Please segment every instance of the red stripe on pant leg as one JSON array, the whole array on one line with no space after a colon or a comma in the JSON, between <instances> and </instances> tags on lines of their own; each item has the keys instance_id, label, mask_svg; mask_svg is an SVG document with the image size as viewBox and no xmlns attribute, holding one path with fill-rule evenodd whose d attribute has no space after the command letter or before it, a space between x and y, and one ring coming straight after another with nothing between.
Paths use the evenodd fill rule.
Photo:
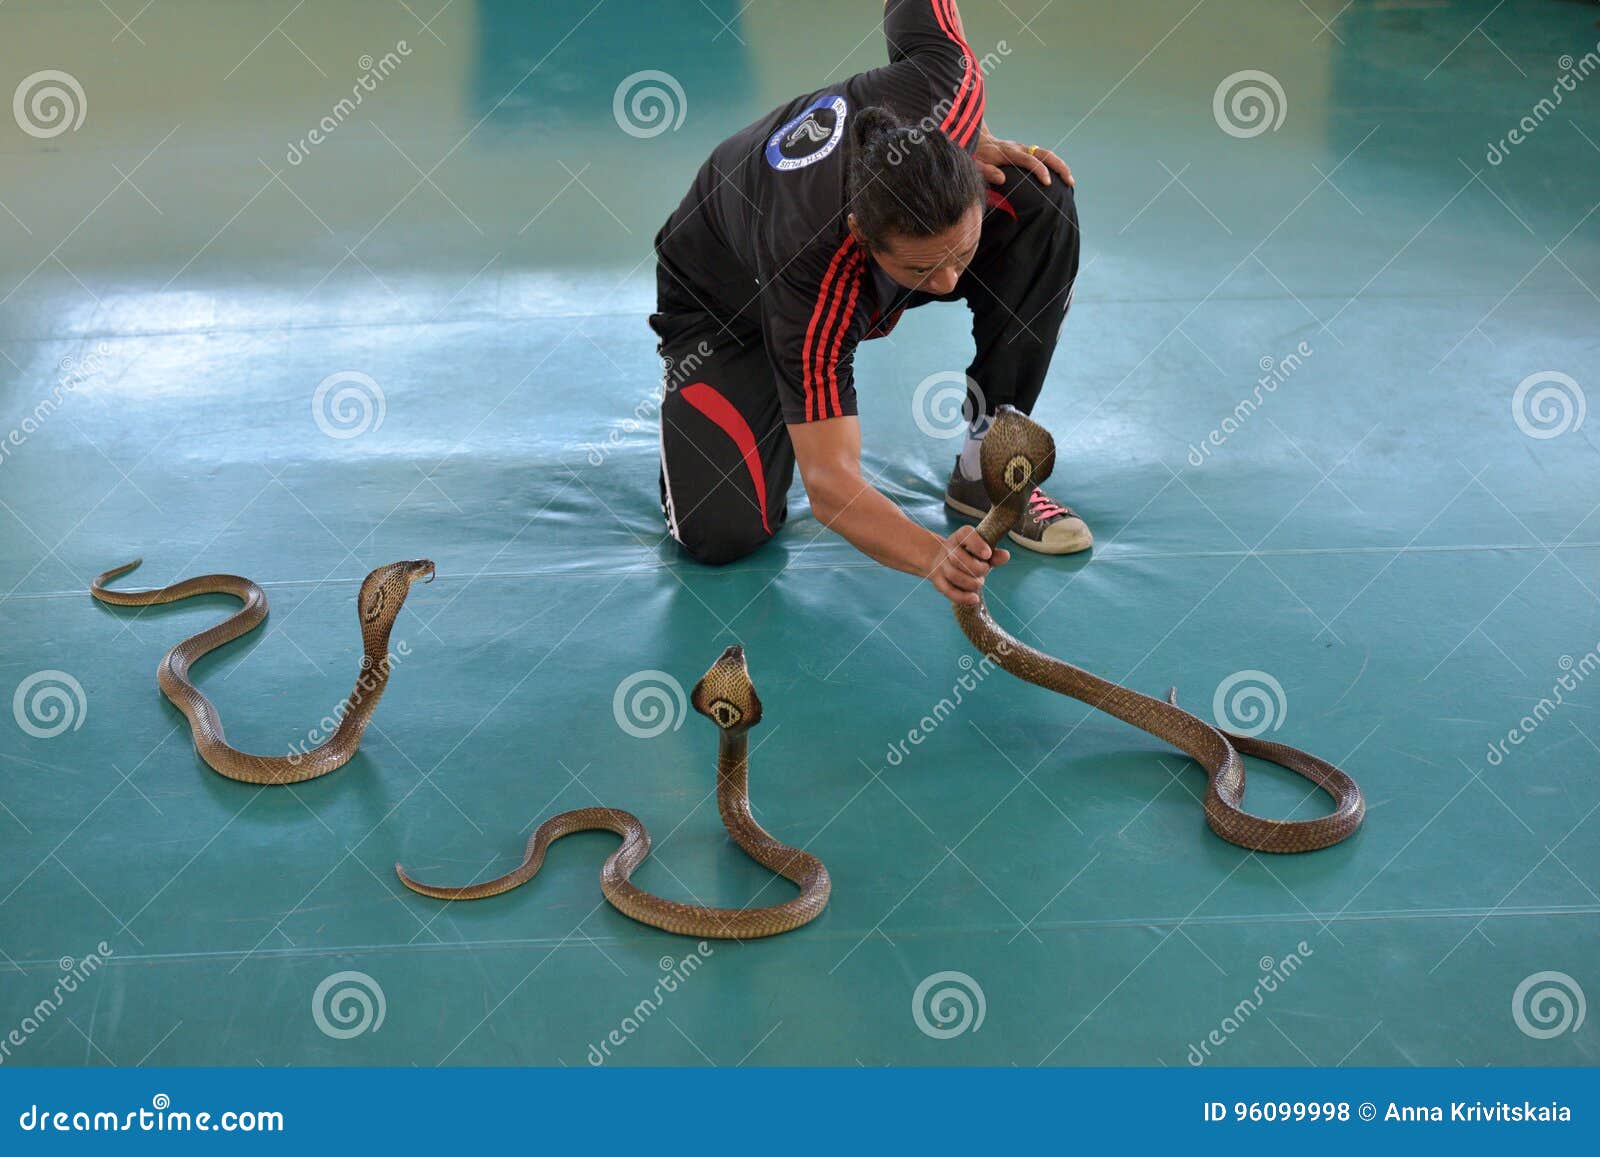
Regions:
<instances>
[{"instance_id":1,"label":"red stripe on pant leg","mask_svg":"<svg viewBox=\"0 0 1600 1157\"><path fill-rule=\"evenodd\" d=\"M962 49L964 66L963 77L951 105L939 129L948 133L953 141L958 139L960 121L964 121L970 109L962 106L970 99L969 90L972 84L975 67L970 50L963 39L953 11L947 14L948 4L941 5L941 0L932 0L932 9L939 26L946 36ZM957 129L952 129L952 125L957 125Z\"/></svg>"},{"instance_id":2,"label":"red stripe on pant leg","mask_svg":"<svg viewBox=\"0 0 1600 1157\"><path fill-rule=\"evenodd\" d=\"M947 130L947 134L958 144L964 148L971 142L981 123L986 105L986 87L981 76L977 76L973 92L961 119L953 130ZM966 49L970 59L970 49Z\"/></svg>"},{"instance_id":3,"label":"red stripe on pant leg","mask_svg":"<svg viewBox=\"0 0 1600 1157\"><path fill-rule=\"evenodd\" d=\"M961 47L968 69L963 85L969 80L974 82L967 106L953 128L945 130L952 140L964 148L972 138L982 120L983 110L986 97L985 86L981 71L975 66L971 48L964 38L959 16L952 0L943 0L950 19L952 36Z\"/></svg>"},{"instance_id":4,"label":"red stripe on pant leg","mask_svg":"<svg viewBox=\"0 0 1600 1157\"><path fill-rule=\"evenodd\" d=\"M755 437L746 419L726 397L707 383L697 382L681 388L679 392L685 401L711 420L731 438L741 453L758 498L763 529L769 536L772 532L768 520L764 468L757 449Z\"/></svg>"},{"instance_id":5,"label":"red stripe on pant leg","mask_svg":"<svg viewBox=\"0 0 1600 1157\"><path fill-rule=\"evenodd\" d=\"M964 148L972 141L975 134L981 125L986 107L986 88L980 80L977 90L977 101L972 110L972 116L964 128L960 128L957 143Z\"/></svg>"},{"instance_id":6,"label":"red stripe on pant leg","mask_svg":"<svg viewBox=\"0 0 1600 1157\"><path fill-rule=\"evenodd\" d=\"M981 70L976 67L970 46L965 41L958 14L951 0L933 0L933 9L942 29L962 50L965 67L962 81L952 108L940 127L957 144L964 148L971 141L981 123L986 98L984 81Z\"/></svg>"},{"instance_id":7,"label":"red stripe on pant leg","mask_svg":"<svg viewBox=\"0 0 1600 1157\"><path fill-rule=\"evenodd\" d=\"M1005 195L991 187L986 192L987 204L992 208L999 208L1010 216L1013 220L1017 220L1017 214L1013 205Z\"/></svg>"}]
</instances>

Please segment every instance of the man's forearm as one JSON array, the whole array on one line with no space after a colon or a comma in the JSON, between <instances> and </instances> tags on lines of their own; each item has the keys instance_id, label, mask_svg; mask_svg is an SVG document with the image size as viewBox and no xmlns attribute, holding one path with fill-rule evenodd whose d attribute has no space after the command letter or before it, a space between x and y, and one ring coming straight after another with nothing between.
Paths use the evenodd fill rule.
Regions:
<instances>
[{"instance_id":1,"label":"man's forearm","mask_svg":"<svg viewBox=\"0 0 1600 1157\"><path fill-rule=\"evenodd\" d=\"M898 506L859 475L808 488L814 514L820 521L877 562L908 574L925 578L938 563L944 543L938 535L909 518Z\"/></svg>"}]
</instances>

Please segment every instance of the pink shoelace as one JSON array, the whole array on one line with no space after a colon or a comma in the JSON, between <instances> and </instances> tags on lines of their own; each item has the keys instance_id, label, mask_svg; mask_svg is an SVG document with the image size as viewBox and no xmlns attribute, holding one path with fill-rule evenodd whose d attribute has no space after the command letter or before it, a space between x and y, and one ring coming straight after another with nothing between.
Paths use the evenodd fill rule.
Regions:
<instances>
[{"instance_id":1,"label":"pink shoelace","mask_svg":"<svg viewBox=\"0 0 1600 1157\"><path fill-rule=\"evenodd\" d=\"M1033 518L1041 523L1055 517L1069 515L1072 511L1048 498L1041 489L1035 488L1028 501L1028 509Z\"/></svg>"}]
</instances>

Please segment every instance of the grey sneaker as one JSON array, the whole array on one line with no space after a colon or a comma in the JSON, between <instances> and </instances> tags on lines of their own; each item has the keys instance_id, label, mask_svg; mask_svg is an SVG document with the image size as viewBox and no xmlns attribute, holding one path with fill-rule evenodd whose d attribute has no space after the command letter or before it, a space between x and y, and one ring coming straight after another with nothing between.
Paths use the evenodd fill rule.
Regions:
<instances>
[{"instance_id":1,"label":"grey sneaker","mask_svg":"<svg viewBox=\"0 0 1600 1157\"><path fill-rule=\"evenodd\" d=\"M1009 537L1020 546L1040 553L1056 555L1080 552L1093 546L1093 537L1085 522L1070 508L1051 499L1036 487L1030 496L1024 515L1009 533ZM961 471L958 458L947 485L945 504L951 509L974 519L982 519L992 506L981 480L967 480Z\"/></svg>"}]
</instances>

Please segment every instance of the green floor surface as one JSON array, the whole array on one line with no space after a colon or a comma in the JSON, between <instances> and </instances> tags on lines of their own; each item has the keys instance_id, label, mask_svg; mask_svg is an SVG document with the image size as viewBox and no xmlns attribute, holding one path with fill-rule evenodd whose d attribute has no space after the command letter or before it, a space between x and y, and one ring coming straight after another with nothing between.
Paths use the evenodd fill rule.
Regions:
<instances>
[{"instance_id":1,"label":"green floor surface","mask_svg":"<svg viewBox=\"0 0 1600 1157\"><path fill-rule=\"evenodd\" d=\"M782 98L880 58L876 4L503 4L158 4L115 20L99 3L11 1L0 13L0 79L61 68L83 83L88 112L80 129L40 140L0 123L0 439L70 374L76 386L0 458L0 694L53 669L82 686L68 729L0 725L0 1032L7 1064L1169 1064L1209 1057L1226 1064L1594 1064L1600 1027L1530 1036L1512 1012L1523 979L1551 971L1600 996L1600 679L1537 705L1600 648L1600 498L1595 420L1536 438L1513 415L1519 382L1558 372L1593 394L1600 279L1600 89L1579 85L1497 164L1485 155L1600 38L1592 7L1563 3L1045 5L961 4L975 51L1008 46L989 78L989 120L999 132L1058 146L1078 173L1085 271L1038 414L1061 446L1056 490L1096 528L1092 558L1018 558L991 582L991 603L1030 643L1211 717L1217 687L1242 670L1278 681L1277 737L1343 763L1367 790L1367 826L1332 851L1270 859L1221 843L1202 822L1198 768L1117 721L995 673L981 679L941 597L869 562L810 518L798 487L781 540L732 568L701 569L665 541L657 501L649 238L711 143ZM612 696L630 675L657 669L686 687L730 641L745 644L767 713L754 737L753 794L763 824L828 863L835 894L822 918L790 936L711 949L631 923L602 902L596 877L612 836L565 840L535 884L486 902L445 906L404 891L391 866L462 882L506 870L541 817L599 801L636 812L657 837L640 885L681 899L735 906L788 893L726 840L714 809L714 731L693 713L651 739L618 727ZM222 598L134 614L91 602L90 576L142 553L134 584L226 570L262 581L274 606L266 628L197 669L239 747L280 753L343 698L356 671L355 585L376 564L427 555L440 579L414 591L395 632L408 648L359 756L334 776L295 788L255 790L210 773L153 680L160 653L231 608ZM866 465L916 519L947 530L939 497L955 444L920 434L910 408L917 382L965 365L970 344L960 308L925 308L858 357ZM617 81L646 67L674 72L689 102L681 130L637 139L611 119ZM1213 119L1216 86L1243 68L1278 78L1288 107L1279 129L1239 139ZM383 396L382 422L354 438L328 437L312 417L317 384L342 371L367 375ZM384 994L382 1025L346 1039L322 1030L312 1008L319 983L352 970ZM296 165L285 157L376 55L403 39L410 54L358 111ZM943 1039L912 1015L918 984L943 971L982 996L983 1022ZM1253 765L1248 801L1265 815L1316 814L1298 779ZM1192 451L1301 343L1300 365L1205 456ZM60 970L94 953L105 965L56 1002ZM1487 754L1538 709L1525 743Z\"/></svg>"}]
</instances>

